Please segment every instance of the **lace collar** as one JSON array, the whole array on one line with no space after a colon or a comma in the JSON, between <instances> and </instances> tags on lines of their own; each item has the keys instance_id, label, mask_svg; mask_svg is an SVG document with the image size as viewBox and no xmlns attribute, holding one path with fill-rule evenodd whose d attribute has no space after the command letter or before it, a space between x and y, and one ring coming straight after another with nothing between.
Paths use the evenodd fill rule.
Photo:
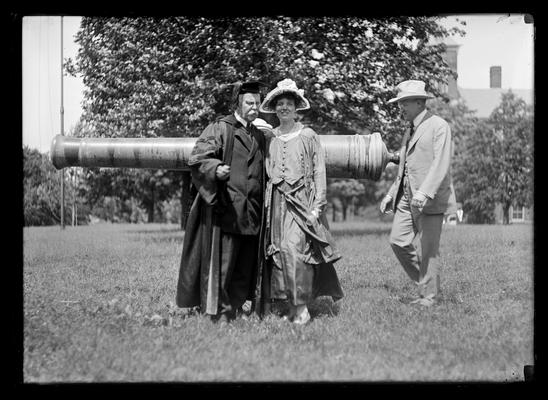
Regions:
<instances>
[{"instance_id":1,"label":"lace collar","mask_svg":"<svg viewBox=\"0 0 548 400\"><path fill-rule=\"evenodd\" d=\"M300 134L303 128L302 124L298 123L297 124L298 130L284 134L280 133L279 127L275 128L274 133L278 139L282 140L282 141L286 142L294 138Z\"/></svg>"}]
</instances>

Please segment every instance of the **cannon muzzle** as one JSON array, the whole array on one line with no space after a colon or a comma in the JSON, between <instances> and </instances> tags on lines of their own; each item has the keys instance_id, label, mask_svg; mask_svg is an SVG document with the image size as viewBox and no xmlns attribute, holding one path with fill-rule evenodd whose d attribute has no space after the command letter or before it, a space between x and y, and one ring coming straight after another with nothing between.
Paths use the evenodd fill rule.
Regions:
<instances>
[{"instance_id":1,"label":"cannon muzzle","mask_svg":"<svg viewBox=\"0 0 548 400\"><path fill-rule=\"evenodd\" d=\"M55 168L60 169L67 167L91 167L163 169L172 170L189 170L188 161L197 138L168 138L164 137L156 138L80 138L58 135L52 140L50 158ZM324 151L326 166L326 173L329 178L349 178L378 180L386 166L390 162L398 162L397 156L387 151L386 147L379 133L364 135L319 135L320 142Z\"/></svg>"}]
</instances>

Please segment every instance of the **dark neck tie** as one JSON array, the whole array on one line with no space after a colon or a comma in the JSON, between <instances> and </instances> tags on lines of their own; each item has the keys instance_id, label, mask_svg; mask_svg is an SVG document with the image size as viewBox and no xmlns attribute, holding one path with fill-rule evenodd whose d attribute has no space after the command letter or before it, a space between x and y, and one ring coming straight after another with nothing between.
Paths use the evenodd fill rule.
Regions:
<instances>
[{"instance_id":1,"label":"dark neck tie","mask_svg":"<svg viewBox=\"0 0 548 400\"><path fill-rule=\"evenodd\" d=\"M252 142L251 132L250 131L251 127L251 123L246 121L243 127L245 130L246 135L242 135L242 139L244 140L245 144L248 148L251 148Z\"/></svg>"},{"instance_id":2,"label":"dark neck tie","mask_svg":"<svg viewBox=\"0 0 548 400\"><path fill-rule=\"evenodd\" d=\"M409 135L408 139L406 143L406 147L411 139L416 129L412 121L409 128Z\"/></svg>"}]
</instances>

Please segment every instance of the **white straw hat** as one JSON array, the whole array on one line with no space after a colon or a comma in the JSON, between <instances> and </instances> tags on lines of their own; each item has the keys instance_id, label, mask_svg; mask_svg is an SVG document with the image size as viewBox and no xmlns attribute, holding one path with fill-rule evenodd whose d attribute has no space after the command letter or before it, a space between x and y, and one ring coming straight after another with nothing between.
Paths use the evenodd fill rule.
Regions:
<instances>
[{"instance_id":1,"label":"white straw hat","mask_svg":"<svg viewBox=\"0 0 548 400\"><path fill-rule=\"evenodd\" d=\"M298 89L295 82L290 79L284 79L278 83L276 88L269 92L266 96L259 109L262 113L275 113L275 104L272 104L272 100L273 100L278 96L285 93L291 93L295 95L298 100L296 106L296 111L300 111L305 110L310 108L310 104L308 100L304 97L304 89Z\"/></svg>"},{"instance_id":2,"label":"white straw hat","mask_svg":"<svg viewBox=\"0 0 548 400\"><path fill-rule=\"evenodd\" d=\"M252 122L252 124L256 126L259 129L263 131L272 132L274 127L264 120L260 118L255 118Z\"/></svg>"},{"instance_id":3,"label":"white straw hat","mask_svg":"<svg viewBox=\"0 0 548 400\"><path fill-rule=\"evenodd\" d=\"M388 104L405 99L412 98L426 98L424 99L434 98L434 96L430 94L425 91L425 82L417 80L408 80L399 84L396 88L398 92L396 97L388 100Z\"/></svg>"}]
</instances>

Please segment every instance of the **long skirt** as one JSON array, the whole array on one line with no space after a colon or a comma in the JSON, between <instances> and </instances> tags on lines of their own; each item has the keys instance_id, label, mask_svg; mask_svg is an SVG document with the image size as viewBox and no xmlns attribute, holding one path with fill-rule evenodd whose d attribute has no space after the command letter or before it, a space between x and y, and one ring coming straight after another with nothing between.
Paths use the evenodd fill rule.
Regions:
<instances>
[{"instance_id":1,"label":"long skirt","mask_svg":"<svg viewBox=\"0 0 548 400\"><path fill-rule=\"evenodd\" d=\"M303 305L309 303L316 297L322 295L331 295L335 301L342 298L343 294L339 281L332 263L311 264L303 260L310 259L309 254L313 246L311 237L305 233L301 227L303 221L296 221L299 215L287 209L289 205L284 193L292 192L292 197L305 204L309 203L304 192L304 187L297 191L284 181L272 189L270 229L270 244L268 253L272 256L272 266L270 284L271 300L287 300L294 305Z\"/></svg>"}]
</instances>

